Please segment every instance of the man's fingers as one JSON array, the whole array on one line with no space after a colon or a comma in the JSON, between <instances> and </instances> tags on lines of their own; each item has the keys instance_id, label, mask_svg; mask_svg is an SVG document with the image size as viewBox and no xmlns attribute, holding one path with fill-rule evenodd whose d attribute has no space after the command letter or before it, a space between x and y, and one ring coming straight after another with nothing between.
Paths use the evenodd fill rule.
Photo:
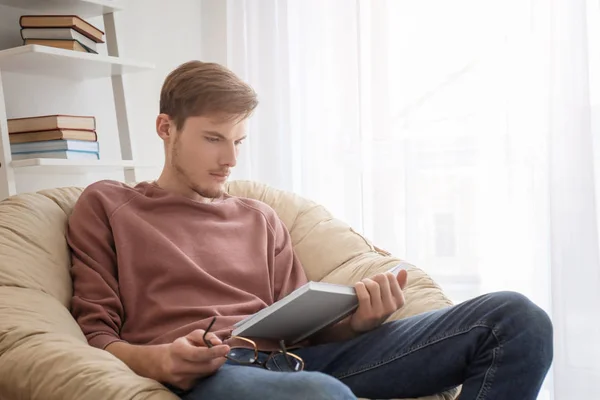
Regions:
<instances>
[{"instance_id":1,"label":"man's fingers","mask_svg":"<svg viewBox=\"0 0 600 400\"><path fill-rule=\"evenodd\" d=\"M396 277L397 281L400 286L401 289L404 289L406 287L408 276L408 274L406 270L402 269L403 270L400 270Z\"/></svg>"},{"instance_id":2,"label":"man's fingers","mask_svg":"<svg viewBox=\"0 0 600 400\"><path fill-rule=\"evenodd\" d=\"M371 305L372 310L380 310L382 306L380 286L377 282L369 278L362 279L362 281L365 285L369 293Z\"/></svg>"},{"instance_id":3,"label":"man's fingers","mask_svg":"<svg viewBox=\"0 0 600 400\"><path fill-rule=\"evenodd\" d=\"M227 359L223 357L221 358L216 358L209 361L203 362L183 360L177 365L175 373L186 376L191 377L197 377L200 375L208 374L213 372L219 369L227 360Z\"/></svg>"},{"instance_id":4,"label":"man's fingers","mask_svg":"<svg viewBox=\"0 0 600 400\"><path fill-rule=\"evenodd\" d=\"M390 283L391 292L395 302L396 309L397 309L403 306L405 301L404 295L402 290L398 282L397 281L397 277L392 274L388 274L388 279Z\"/></svg>"},{"instance_id":5,"label":"man's fingers","mask_svg":"<svg viewBox=\"0 0 600 400\"><path fill-rule=\"evenodd\" d=\"M204 336L205 330L197 329L186 335L186 338L193 344L197 346L208 346L204 340ZM215 345L223 344L222 342L214 333L210 332L206 334L206 341L210 341L210 344Z\"/></svg>"},{"instance_id":6,"label":"man's fingers","mask_svg":"<svg viewBox=\"0 0 600 400\"><path fill-rule=\"evenodd\" d=\"M227 345L221 344L211 348L201 347L192 347L189 353L189 358L185 358L190 361L201 362L206 362L211 361L218 358L224 358L229 352L231 348Z\"/></svg>"},{"instance_id":7,"label":"man's fingers","mask_svg":"<svg viewBox=\"0 0 600 400\"><path fill-rule=\"evenodd\" d=\"M375 282L379 285L382 309L378 310L378 314L385 315L383 314L388 314L396 310L395 299L392 294L389 280L387 274L378 274L373 278Z\"/></svg>"},{"instance_id":8,"label":"man's fingers","mask_svg":"<svg viewBox=\"0 0 600 400\"><path fill-rule=\"evenodd\" d=\"M174 350L178 358L191 362L207 362L217 358L224 358L228 353L230 349L228 345L222 344L214 346L210 348L203 346L199 346L195 343L191 341L187 336L176 340L174 343L175 346Z\"/></svg>"},{"instance_id":9,"label":"man's fingers","mask_svg":"<svg viewBox=\"0 0 600 400\"><path fill-rule=\"evenodd\" d=\"M359 304L362 309L370 312L371 308L371 302L370 295L366 287L364 282L360 281L355 284L355 288Z\"/></svg>"}]
</instances>

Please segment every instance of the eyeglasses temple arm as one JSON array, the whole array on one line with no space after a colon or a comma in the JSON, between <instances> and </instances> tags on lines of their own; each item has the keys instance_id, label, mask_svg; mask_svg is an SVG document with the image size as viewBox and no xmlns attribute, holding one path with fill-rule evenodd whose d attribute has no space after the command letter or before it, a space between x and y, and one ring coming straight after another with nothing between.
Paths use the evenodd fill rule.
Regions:
<instances>
[{"instance_id":1,"label":"eyeglasses temple arm","mask_svg":"<svg viewBox=\"0 0 600 400\"><path fill-rule=\"evenodd\" d=\"M284 357L290 369L294 370L294 368L291 363L287 355L287 351L284 343L284 339L279 341L280 347L284 355Z\"/></svg>"}]
</instances>

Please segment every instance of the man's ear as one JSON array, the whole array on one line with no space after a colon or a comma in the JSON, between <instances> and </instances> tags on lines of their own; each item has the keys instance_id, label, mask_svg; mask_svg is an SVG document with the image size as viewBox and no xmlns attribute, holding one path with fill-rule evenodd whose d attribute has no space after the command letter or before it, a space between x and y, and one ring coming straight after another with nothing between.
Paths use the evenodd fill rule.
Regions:
<instances>
[{"instance_id":1,"label":"man's ear","mask_svg":"<svg viewBox=\"0 0 600 400\"><path fill-rule=\"evenodd\" d=\"M170 140L172 131L171 129L173 122L167 114L162 114L162 113L157 116L156 121L156 129L157 133L163 140L167 142Z\"/></svg>"}]
</instances>

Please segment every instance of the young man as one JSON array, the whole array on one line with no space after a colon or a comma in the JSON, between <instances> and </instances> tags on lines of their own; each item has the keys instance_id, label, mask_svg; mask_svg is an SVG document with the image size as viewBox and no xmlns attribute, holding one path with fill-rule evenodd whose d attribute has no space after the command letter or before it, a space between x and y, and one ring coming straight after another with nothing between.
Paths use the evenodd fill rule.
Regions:
<instances>
[{"instance_id":1,"label":"young man","mask_svg":"<svg viewBox=\"0 0 600 400\"><path fill-rule=\"evenodd\" d=\"M484 295L453 307L383 324L387 317L405 303L402 290L406 282L406 270L396 276L383 273L355 284L360 306L352 316L289 351L304 361L304 370L300 372L293 356L268 357L278 344L260 340L258 360L254 360L254 350L232 350L231 325L287 295L308 280L293 249L288 231L272 209L263 203L224 194L224 185L237 159L238 151L247 134L247 120L257 105L255 91L224 67L195 61L183 64L165 78L155 130L164 143L166 157L163 172L155 182L130 187L108 180L89 185L78 200L68 225L68 241L72 250L74 290L71 310L91 345L112 353L140 375L160 381L184 399L301 399L410 398L433 394L463 384L461 399L535 400L553 357L552 326L547 314L519 293L506 292Z\"/></svg>"}]
</instances>

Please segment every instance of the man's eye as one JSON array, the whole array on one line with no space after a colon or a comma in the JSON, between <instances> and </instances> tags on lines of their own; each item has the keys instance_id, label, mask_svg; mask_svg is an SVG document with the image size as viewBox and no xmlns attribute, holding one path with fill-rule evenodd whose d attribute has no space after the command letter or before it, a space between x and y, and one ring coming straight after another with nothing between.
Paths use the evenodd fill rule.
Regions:
<instances>
[{"instance_id":1,"label":"man's eye","mask_svg":"<svg viewBox=\"0 0 600 400\"><path fill-rule=\"evenodd\" d=\"M238 140L240 141L236 141L235 144L238 145L242 144L243 142L243 140Z\"/></svg>"},{"instance_id":2,"label":"man's eye","mask_svg":"<svg viewBox=\"0 0 600 400\"><path fill-rule=\"evenodd\" d=\"M210 137L206 137L206 140L210 142L218 142L219 140L219 138Z\"/></svg>"}]
</instances>

